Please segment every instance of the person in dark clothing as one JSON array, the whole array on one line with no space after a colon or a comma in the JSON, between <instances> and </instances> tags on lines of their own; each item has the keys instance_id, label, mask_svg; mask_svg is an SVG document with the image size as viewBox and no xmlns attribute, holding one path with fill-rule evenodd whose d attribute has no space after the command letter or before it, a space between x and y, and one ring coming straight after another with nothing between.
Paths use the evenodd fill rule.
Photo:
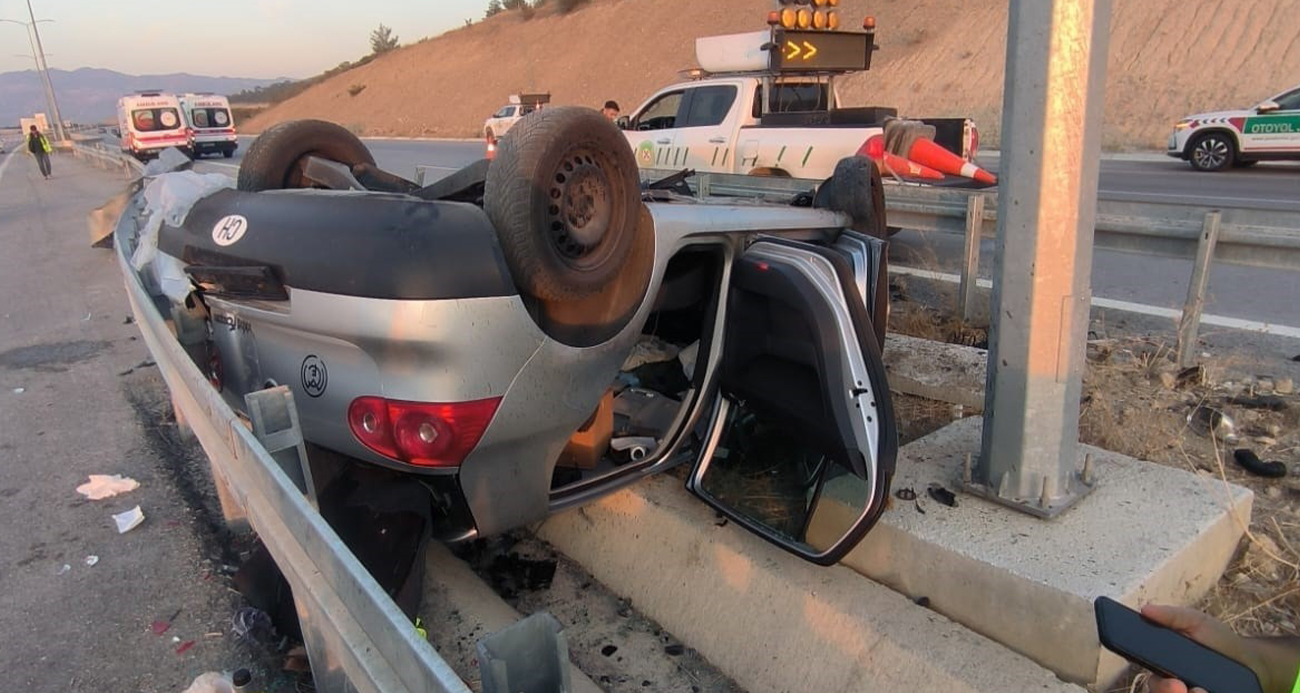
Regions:
<instances>
[{"instance_id":1,"label":"person in dark clothing","mask_svg":"<svg viewBox=\"0 0 1300 693\"><path fill-rule=\"evenodd\" d=\"M27 145L29 152L36 157L42 174L45 179L49 179L52 172L50 159L50 155L52 148L45 136L39 132L36 125L32 125L28 134Z\"/></svg>"}]
</instances>

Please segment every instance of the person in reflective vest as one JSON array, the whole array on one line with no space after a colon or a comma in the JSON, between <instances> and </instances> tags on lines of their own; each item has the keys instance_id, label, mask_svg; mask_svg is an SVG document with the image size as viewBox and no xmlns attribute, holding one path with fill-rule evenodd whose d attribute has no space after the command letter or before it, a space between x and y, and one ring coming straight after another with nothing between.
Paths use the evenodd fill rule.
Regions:
<instances>
[{"instance_id":1,"label":"person in reflective vest","mask_svg":"<svg viewBox=\"0 0 1300 693\"><path fill-rule=\"evenodd\" d=\"M36 125L31 125L28 135L27 144L29 152L36 157L41 172L45 179L49 179L52 172L50 158L52 148L46 137L38 130Z\"/></svg>"}]
</instances>

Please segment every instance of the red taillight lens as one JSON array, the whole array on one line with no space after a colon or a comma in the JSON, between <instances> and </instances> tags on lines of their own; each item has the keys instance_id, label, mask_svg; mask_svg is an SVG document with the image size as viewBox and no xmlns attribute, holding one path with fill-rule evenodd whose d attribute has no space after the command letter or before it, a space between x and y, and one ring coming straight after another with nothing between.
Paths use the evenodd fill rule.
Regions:
<instances>
[{"instance_id":1,"label":"red taillight lens","mask_svg":"<svg viewBox=\"0 0 1300 693\"><path fill-rule=\"evenodd\" d=\"M974 161L978 153L979 143L979 131L973 124L971 127L971 142L969 156L969 160Z\"/></svg>"},{"instance_id":2,"label":"red taillight lens","mask_svg":"<svg viewBox=\"0 0 1300 693\"><path fill-rule=\"evenodd\" d=\"M362 444L379 454L414 465L436 467L454 467L460 465L477 444L491 421L500 402L500 397L457 403L425 403L389 400L376 397L360 397L353 401L348 410L349 428Z\"/></svg>"}]
</instances>

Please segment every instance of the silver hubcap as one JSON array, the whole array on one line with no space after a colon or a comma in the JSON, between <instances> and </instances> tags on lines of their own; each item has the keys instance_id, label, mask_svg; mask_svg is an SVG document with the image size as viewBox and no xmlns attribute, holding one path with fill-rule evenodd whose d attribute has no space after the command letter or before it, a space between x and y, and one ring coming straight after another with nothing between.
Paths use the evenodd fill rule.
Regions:
<instances>
[{"instance_id":1,"label":"silver hubcap","mask_svg":"<svg viewBox=\"0 0 1300 693\"><path fill-rule=\"evenodd\" d=\"M1219 138L1208 138L1198 143L1193 154L1197 164L1203 168L1218 168L1224 164L1228 155L1228 145Z\"/></svg>"}]
</instances>

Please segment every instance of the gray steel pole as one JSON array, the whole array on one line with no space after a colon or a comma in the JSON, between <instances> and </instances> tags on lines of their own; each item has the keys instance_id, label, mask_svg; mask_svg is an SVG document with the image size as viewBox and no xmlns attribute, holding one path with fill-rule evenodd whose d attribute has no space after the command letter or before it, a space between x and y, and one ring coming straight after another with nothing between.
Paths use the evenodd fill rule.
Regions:
<instances>
[{"instance_id":1,"label":"gray steel pole","mask_svg":"<svg viewBox=\"0 0 1300 693\"><path fill-rule=\"evenodd\" d=\"M1091 290L1090 279L1111 0L1010 0L1002 128L1002 159L986 404L981 450L969 490L1037 516L1053 517L1091 490L1079 472L1078 423Z\"/></svg>"},{"instance_id":2,"label":"gray steel pole","mask_svg":"<svg viewBox=\"0 0 1300 693\"><path fill-rule=\"evenodd\" d=\"M55 94L49 75L48 67L45 61L43 49L40 39L37 24L31 4L31 0L27 0L27 4L31 21L30 30L35 43L34 50L35 54L39 59L39 64L45 87L47 97L55 124L55 131L57 139L61 141L68 139L64 130L63 120L59 111Z\"/></svg>"}]
</instances>

